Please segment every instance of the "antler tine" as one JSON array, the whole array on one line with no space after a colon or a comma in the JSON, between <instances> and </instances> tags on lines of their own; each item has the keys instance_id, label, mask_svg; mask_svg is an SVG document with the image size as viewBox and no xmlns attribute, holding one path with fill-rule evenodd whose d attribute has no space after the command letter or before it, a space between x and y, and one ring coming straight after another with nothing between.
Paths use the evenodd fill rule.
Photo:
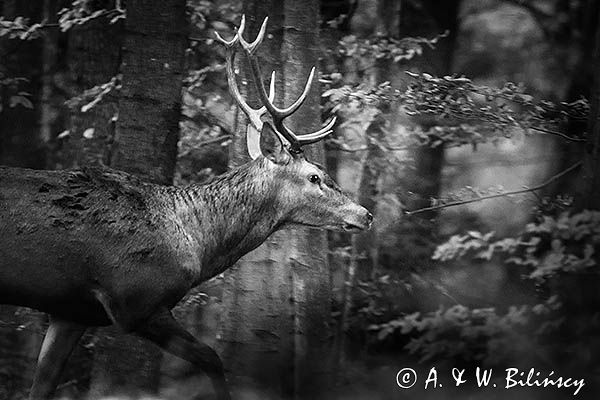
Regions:
<instances>
[{"instance_id":1,"label":"antler tine","mask_svg":"<svg viewBox=\"0 0 600 400\"><path fill-rule=\"evenodd\" d=\"M260 118L266 109L262 108L257 110L249 106L243 98L237 85L234 68L235 47L228 47L226 57L226 65L228 85L232 96L238 105L249 118L252 124L259 130L262 128L262 122Z\"/></svg>"},{"instance_id":2,"label":"antler tine","mask_svg":"<svg viewBox=\"0 0 600 400\"><path fill-rule=\"evenodd\" d=\"M249 56L253 55L256 49L262 42L265 36L268 19L268 16L264 19L259 32L255 40L251 43L247 42L243 37L243 33L245 28L245 15L243 15L241 20L240 27L238 30L238 35L242 48L246 51Z\"/></svg>"},{"instance_id":3,"label":"antler tine","mask_svg":"<svg viewBox=\"0 0 600 400\"><path fill-rule=\"evenodd\" d=\"M247 132L247 142L248 152L253 160L262 154L260 150L260 135L263 125L261 117L266 113L267 109L264 105L258 109L254 109L248 105L242 96L238 87L234 67L235 56L238 43L243 41L242 37L245 27L245 16L242 16L241 22L235 36L229 41L223 38L219 33L215 32L216 37L226 48L226 65L228 85L232 96L237 104L247 116L250 122ZM274 74L270 86L269 95L268 97L272 102L275 96ZM261 42L257 39L253 44L249 45L251 52ZM266 19L261 30L263 37L266 27Z\"/></svg>"},{"instance_id":4,"label":"antler tine","mask_svg":"<svg viewBox=\"0 0 600 400\"><path fill-rule=\"evenodd\" d=\"M236 34L233 38L232 40L228 41L223 38L216 30L214 33L218 41L219 41L228 49L234 47L236 43L237 45L238 39L238 35Z\"/></svg>"},{"instance_id":5,"label":"antler tine","mask_svg":"<svg viewBox=\"0 0 600 400\"><path fill-rule=\"evenodd\" d=\"M250 64L259 96L265 107L274 118L279 119L285 118L295 113L300 106L304 103L310 90L315 73L316 68L313 66L309 75L302 93L293 104L286 108L279 108L273 103L273 99L268 98L264 87L264 83L262 79L262 75L259 63L254 57L250 57ZM274 73L273 75L272 83L274 79Z\"/></svg>"},{"instance_id":6,"label":"antler tine","mask_svg":"<svg viewBox=\"0 0 600 400\"><path fill-rule=\"evenodd\" d=\"M272 71L269 90L269 95L268 99L270 102L271 104L274 100L275 96L275 71Z\"/></svg>"},{"instance_id":7,"label":"antler tine","mask_svg":"<svg viewBox=\"0 0 600 400\"><path fill-rule=\"evenodd\" d=\"M316 69L314 66L313 66L308 77L304 88L301 94L293 104L286 108L282 109L275 107L281 117L284 118L291 115L296 112L297 109L303 104L306 99L312 85L312 83Z\"/></svg>"},{"instance_id":8,"label":"antler tine","mask_svg":"<svg viewBox=\"0 0 600 400\"><path fill-rule=\"evenodd\" d=\"M302 146L318 142L333 132L332 129L338 117L333 116L324 126L317 131L306 134L296 134L292 131L282 122L275 125L277 131L279 131L284 138L290 143L290 148L296 152L300 152Z\"/></svg>"},{"instance_id":9,"label":"antler tine","mask_svg":"<svg viewBox=\"0 0 600 400\"><path fill-rule=\"evenodd\" d=\"M320 129L312 133L300 135L295 135L299 143L306 144L310 144L319 141L333 132L332 129L336 122L337 118L338 117L334 116Z\"/></svg>"},{"instance_id":10,"label":"antler tine","mask_svg":"<svg viewBox=\"0 0 600 400\"><path fill-rule=\"evenodd\" d=\"M282 142L287 141L292 151L301 152L301 146L317 142L332 132L331 130L336 121L335 116L319 130L305 135L297 135L284 125L283 120L293 114L305 102L311 87L316 70L314 66L310 72L303 90L299 97L287 108L279 108L274 105L275 91L275 71L272 72L269 87L269 93L267 94L262 76L260 65L254 53L263 40L266 32L268 17L264 19L256 39L252 42L246 41L243 37L246 21L243 15L235 38L230 41L226 41L217 34L217 38L231 50L231 62L227 62L228 76L228 82L235 99L251 120L256 119L255 127L262 126L261 116L266 112L271 114L274 131ZM233 56L235 52L235 45L238 40L248 57L252 73L259 97L263 105L258 111L249 107L243 100L236 85L235 76L229 71L233 69Z\"/></svg>"},{"instance_id":11,"label":"antler tine","mask_svg":"<svg viewBox=\"0 0 600 400\"><path fill-rule=\"evenodd\" d=\"M262 79L262 74L260 70L260 66L256 57L249 57L252 72L260 99L266 109L272 115L275 130L280 138L283 137L289 142L291 148L296 151L300 151L300 146L316 142L331 133L331 129L335 122L335 118L333 119L321 129L316 132L306 135L297 135L290 130L283 122L284 119L294 113L303 103L306 99L315 73L315 67L312 68L303 91L299 98L290 106L284 109L280 109L273 104L273 98L272 94L275 75L272 73L270 93L268 97Z\"/></svg>"}]
</instances>

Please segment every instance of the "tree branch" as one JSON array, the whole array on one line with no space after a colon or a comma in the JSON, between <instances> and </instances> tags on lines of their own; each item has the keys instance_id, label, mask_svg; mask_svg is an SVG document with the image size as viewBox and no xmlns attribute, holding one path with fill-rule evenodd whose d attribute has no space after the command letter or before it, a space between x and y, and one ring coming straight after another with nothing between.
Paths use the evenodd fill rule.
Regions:
<instances>
[{"instance_id":1,"label":"tree branch","mask_svg":"<svg viewBox=\"0 0 600 400\"><path fill-rule=\"evenodd\" d=\"M525 129L534 130L542 133L545 134L558 136L566 140L576 142L586 142L586 138L578 138L569 136L557 131L547 129L539 127L531 126L529 126L523 129Z\"/></svg>"},{"instance_id":2,"label":"tree branch","mask_svg":"<svg viewBox=\"0 0 600 400\"><path fill-rule=\"evenodd\" d=\"M457 201L419 209L405 212L405 215L412 215L425 212L432 211L455 206L468 204L489 199L509 196L537 191L549 185L570 172L578 168L583 164L581 160L570 167L551 177L542 183L534 187L511 191L465 200Z\"/></svg>"},{"instance_id":3,"label":"tree branch","mask_svg":"<svg viewBox=\"0 0 600 400\"><path fill-rule=\"evenodd\" d=\"M228 134L225 135L205 140L198 143L197 144L198 147L205 146L211 144L222 142L228 140L232 138L232 135Z\"/></svg>"}]
</instances>

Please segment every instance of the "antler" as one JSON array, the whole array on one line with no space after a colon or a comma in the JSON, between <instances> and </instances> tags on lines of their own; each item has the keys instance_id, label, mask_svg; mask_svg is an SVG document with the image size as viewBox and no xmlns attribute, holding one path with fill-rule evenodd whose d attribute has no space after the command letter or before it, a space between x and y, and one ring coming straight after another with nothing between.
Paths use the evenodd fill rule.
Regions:
<instances>
[{"instance_id":1,"label":"antler","mask_svg":"<svg viewBox=\"0 0 600 400\"><path fill-rule=\"evenodd\" d=\"M268 111L272 119L272 126L283 145L293 152L298 153L302 151L300 147L319 141L331 133L336 120L335 116L328 121L322 128L315 132L300 135L296 134L284 124L284 119L292 115L305 101L309 92L315 72L315 67L312 68L302 93L289 107L281 109L274 105L274 92L275 72L272 73L270 84L269 94L267 96L258 60L254 53L265 37L268 16L264 20L256 39L252 42L247 42L243 37L245 26L245 16L243 16L240 25L235 37L231 41L227 41L217 34L217 38L227 47L227 63L228 81L232 94L240 106L249 117L255 127L259 126L254 120L260 121L260 126L262 127L261 117ZM233 72L233 59L237 42L241 45L248 57L252 73L260 99L264 106L258 110L251 109L243 100L238 90Z\"/></svg>"},{"instance_id":2,"label":"antler","mask_svg":"<svg viewBox=\"0 0 600 400\"><path fill-rule=\"evenodd\" d=\"M215 31L215 35L220 42L226 47L226 66L228 85L232 96L238 105L248 117L251 124L247 128L247 146L250 157L254 159L261 155L260 144L260 135L263 125L262 117L267 111L265 106L255 109L248 105L242 96L237 85L234 68L235 56L240 38L245 26L245 16L243 16L239 29L235 36L229 41L225 40L219 33ZM274 72L270 84L269 94L268 98L272 101L275 95L274 78ZM263 36L266 29L266 18L261 29ZM256 41L252 44L256 46L261 43Z\"/></svg>"}]
</instances>

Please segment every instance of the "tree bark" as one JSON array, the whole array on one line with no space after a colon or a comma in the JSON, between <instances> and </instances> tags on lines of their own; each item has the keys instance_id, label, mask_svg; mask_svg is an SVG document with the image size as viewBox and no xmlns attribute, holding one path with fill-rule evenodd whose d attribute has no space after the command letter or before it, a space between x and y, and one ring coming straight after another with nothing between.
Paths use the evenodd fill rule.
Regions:
<instances>
[{"instance_id":1,"label":"tree bark","mask_svg":"<svg viewBox=\"0 0 600 400\"><path fill-rule=\"evenodd\" d=\"M305 229L295 228L279 231L260 247L240 260L235 267L225 273L223 300L224 313L220 328L220 340L226 367L232 372L232 381L249 380L252 384L286 398L315 395L329 379L328 324L330 316L330 282L326 259L326 238L324 233ZM244 2L244 11L251 22L246 38L252 38L265 15L269 14L269 32L273 38L264 40L260 54L268 65L264 70L269 71L285 60L283 70L277 67L278 101L290 104L300 93L311 67L318 64L318 2L314 0L288 1L282 2L268 2L248 1ZM300 132L315 130L320 126L319 89L315 81L304 106L289 120L290 129ZM245 119L239 119L230 165L237 165L247 159L243 137L246 128ZM308 157L314 161L323 162L323 145L315 145L310 149Z\"/></svg>"},{"instance_id":2,"label":"tree bark","mask_svg":"<svg viewBox=\"0 0 600 400\"><path fill-rule=\"evenodd\" d=\"M346 343L346 336L349 326L349 319L353 305L354 289L358 280L370 280L374 274L378 264L378 250L377 225L369 231L359 235L353 235L351 239L351 260L345 265L344 282L342 297L342 309L336 341L336 347L338 370L343 371L347 353L349 349ZM384 140L385 125L390 116L387 110L383 110L375 118L366 130L366 142L367 150L362 163L358 188L356 195L357 202L374 213L376 222L377 218L376 212L380 178L384 171L380 164L385 156L377 143ZM377 23L374 28L376 32L385 36L397 36L399 19L400 3L392 0L378 0L376 6ZM370 79L375 84L392 80L393 75L398 72L392 60L377 60Z\"/></svg>"},{"instance_id":3,"label":"tree bark","mask_svg":"<svg viewBox=\"0 0 600 400\"><path fill-rule=\"evenodd\" d=\"M34 107L30 108L19 105L11 108L9 104L11 94L17 94L4 87L0 87L3 92L0 97L3 103L0 115L0 165L16 166L34 168L43 168L45 164L45 145L41 140L39 133L39 103L41 90L42 62L42 42L38 40L23 40L2 38L0 42L0 55L2 62L0 69L1 75L11 78L27 78L28 82L21 83L18 90L28 92ZM43 2L4 1L2 15L6 20L12 20L17 17L29 18L34 21L40 21L43 11Z\"/></svg>"},{"instance_id":4,"label":"tree bark","mask_svg":"<svg viewBox=\"0 0 600 400\"><path fill-rule=\"evenodd\" d=\"M121 70L122 74L122 88L119 103L119 115L116 128L116 147L112 167L135 174L144 179L156 183L171 184L175 166L178 139L181 93L188 25L184 0L167 0L159 2L146 2L135 0L127 2L127 13ZM107 334L108 338L98 344L99 350L96 354L91 392L95 396L118 392L154 392L158 389L161 353L157 348L131 336L119 336L115 340L109 339L117 334L114 330Z\"/></svg>"},{"instance_id":5,"label":"tree bark","mask_svg":"<svg viewBox=\"0 0 600 400\"><path fill-rule=\"evenodd\" d=\"M293 230L297 255L289 254L292 277L292 294L294 310L295 360L294 393L297 398L312 398L328 386L332 369L331 360L329 323L330 319L331 284L327 260L327 237L325 232L307 228ZM319 59L319 0L285 0L284 39L282 50L284 60L285 104L290 104L299 96L311 67L318 67ZM320 91L318 73L304 106L289 120L291 129L297 132L315 131L321 127L320 98ZM321 142L310 147L307 152L307 158L322 165L325 160L324 148ZM284 230L283 235L288 236Z\"/></svg>"},{"instance_id":6,"label":"tree bark","mask_svg":"<svg viewBox=\"0 0 600 400\"><path fill-rule=\"evenodd\" d=\"M185 0L172 0L157 2L148 2L134 0L127 2L127 14L122 66L123 82L119 105L119 117L117 123L116 149L112 163L112 167L133 173L155 183L172 184L177 150L182 82L185 52L187 41L188 24L185 12Z\"/></svg>"},{"instance_id":7,"label":"tree bark","mask_svg":"<svg viewBox=\"0 0 600 400\"><path fill-rule=\"evenodd\" d=\"M53 132L52 127L58 113L58 109L53 101L54 74L56 71L58 47L58 32L52 30L45 33L43 39L43 50L42 57L43 59L40 122L40 134L42 141L46 143L50 142L53 137ZM43 18L49 23L53 24L57 22L57 0L44 0L44 5Z\"/></svg>"},{"instance_id":8,"label":"tree bark","mask_svg":"<svg viewBox=\"0 0 600 400\"><path fill-rule=\"evenodd\" d=\"M291 393L293 386L292 375L293 367L292 315L290 301L290 272L285 266L287 259L281 237L277 240L274 235L257 249L243 257L234 267L225 272L223 287L223 316L220 322L219 333L220 347L226 370L231 372L230 380L234 387L247 384L278 393ZM264 17L269 15L269 23L266 38L258 49L264 71L277 70L276 102L280 103L283 99L284 88L281 73L281 57L283 14L282 3L273 1L266 2L248 0L243 3L243 11L247 18L246 39L254 38ZM233 145L230 150L230 166L235 167L249 161L246 146L246 133L247 119L242 112L238 111ZM254 108L258 106L256 91L245 57L240 55L237 60L240 72L238 80L243 95Z\"/></svg>"},{"instance_id":9,"label":"tree bark","mask_svg":"<svg viewBox=\"0 0 600 400\"><path fill-rule=\"evenodd\" d=\"M1 38L0 43L0 76L11 78L28 78L18 89L30 93L30 101L34 104L34 108L26 108L22 106L10 107L10 96L16 93L0 85L1 110L0 115L0 165L6 165L35 168L43 168L45 163L45 150L44 143L39 133L39 104L42 96L43 62L41 55L44 45L39 41L24 41L16 39ZM37 357L42 338L40 333L45 316L25 308L7 305L0 305L0 399L14 399L21 398L26 394L33 379L34 361ZM0 12L5 19L12 20L18 17L29 18L34 21L40 20L44 12L44 4L40 2L22 2L11 0L0 2Z\"/></svg>"},{"instance_id":10,"label":"tree bark","mask_svg":"<svg viewBox=\"0 0 600 400\"><path fill-rule=\"evenodd\" d=\"M579 209L592 209L596 210L600 208L600 72L600 31L600 27L596 27L595 42L593 48L593 58L592 63L595 73L592 77L592 87L590 95L590 112L589 116L585 147L583 158L583 164L578 183L575 207Z\"/></svg>"},{"instance_id":11,"label":"tree bark","mask_svg":"<svg viewBox=\"0 0 600 400\"><path fill-rule=\"evenodd\" d=\"M108 82L119 73L121 61L121 50L123 30L122 21L110 25L108 18L100 18L72 28L68 34L68 50L67 55L68 79L71 84L70 91L70 96L78 96L88 89ZM114 137L114 125L113 119L117 114L117 98L113 95L103 97L103 100L87 111L80 109L85 103L70 110L69 128L70 133L61 150L57 162L59 168L70 168L101 163L107 165L110 161L110 144ZM106 0L98 3L98 9L110 9L114 7L114 1ZM91 135L82 136L84 132L89 129L93 130Z\"/></svg>"},{"instance_id":12,"label":"tree bark","mask_svg":"<svg viewBox=\"0 0 600 400\"><path fill-rule=\"evenodd\" d=\"M452 73L452 69L458 25L458 15L460 0L453 0L440 3L428 0L423 2L423 7L416 7L410 2L402 2L402 9L400 15L400 37L413 36L431 37L447 30L450 34L445 38L441 39L434 50L425 48L423 54L408 63L409 68L442 76ZM397 185L400 189L397 193L400 201L409 210L416 209L429 205L431 197L438 197L441 184L441 177L444 155L443 145L434 148L422 147L406 153L407 159L414 160L414 169L407 169L402 173ZM400 222L396 232L400 240L396 247L403 250L398 267L407 273L415 269L428 265L435 243L436 224L435 219L438 213L430 212L404 219ZM424 130L432 123L407 118L403 118L408 125L420 124Z\"/></svg>"}]
</instances>

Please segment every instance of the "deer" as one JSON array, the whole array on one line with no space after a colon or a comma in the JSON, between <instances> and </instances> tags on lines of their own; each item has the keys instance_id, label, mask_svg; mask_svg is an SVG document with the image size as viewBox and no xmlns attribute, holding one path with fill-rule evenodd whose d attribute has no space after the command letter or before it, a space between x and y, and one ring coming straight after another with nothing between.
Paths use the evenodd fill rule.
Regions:
<instances>
[{"instance_id":1,"label":"deer","mask_svg":"<svg viewBox=\"0 0 600 400\"><path fill-rule=\"evenodd\" d=\"M233 38L227 41L217 34L217 39L225 46L227 79L231 95L248 120L247 144L250 161L204 184L193 184L185 187L165 186L146 182L132 175L105 167L91 167L72 170L50 171L0 167L0 303L33 308L49 314L49 325L41 346L29 400L46 400L52 397L69 356L87 328L114 325L125 333L134 334L191 363L210 378L218 400L231 399L222 363L216 351L187 332L173 317L171 310L191 289L225 271L244 255L259 246L274 232L288 225L301 225L322 229L355 233L370 229L373 215L345 194L320 166L307 160L302 147L320 141L331 133L335 117L316 132L297 134L284 123L305 101L315 73L313 66L301 96L287 108L275 106L274 72L267 93L255 52L265 35L268 18L264 20L255 41L249 42L243 38L245 15ZM262 107L253 109L240 94L234 70L235 56L240 47L247 57ZM261 150L260 137L268 132L277 136L278 150L266 155Z\"/></svg>"}]
</instances>

